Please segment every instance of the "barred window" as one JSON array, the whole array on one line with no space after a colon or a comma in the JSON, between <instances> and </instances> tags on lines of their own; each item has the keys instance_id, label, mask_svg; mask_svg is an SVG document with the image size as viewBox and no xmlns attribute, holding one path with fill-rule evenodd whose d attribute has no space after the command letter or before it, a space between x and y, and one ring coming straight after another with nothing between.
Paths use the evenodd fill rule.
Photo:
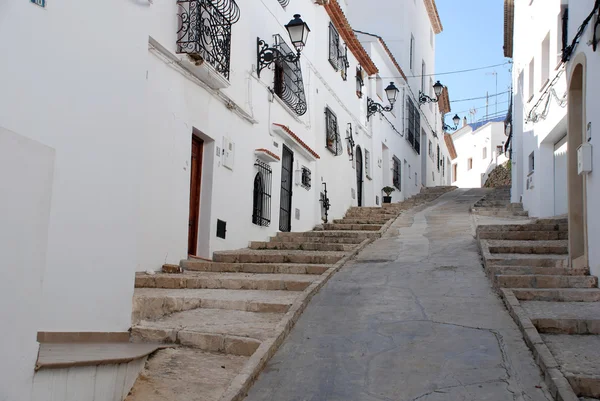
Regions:
<instances>
[{"instance_id":1,"label":"barred window","mask_svg":"<svg viewBox=\"0 0 600 401\"><path fill-rule=\"evenodd\" d=\"M393 160L393 185L399 190L401 190L401 164L399 159L397 159L394 155Z\"/></svg>"},{"instance_id":2,"label":"barred window","mask_svg":"<svg viewBox=\"0 0 600 401\"><path fill-rule=\"evenodd\" d=\"M332 110L327 107L325 110L326 122L326 145L327 149L331 151L335 156L339 156L343 153L343 149L336 116L332 111Z\"/></svg>"},{"instance_id":3,"label":"barred window","mask_svg":"<svg viewBox=\"0 0 600 401\"><path fill-rule=\"evenodd\" d=\"M363 94L364 80L362 67L358 66L356 70L356 93L358 97L358 98L362 98Z\"/></svg>"},{"instance_id":4,"label":"barred window","mask_svg":"<svg viewBox=\"0 0 600 401\"><path fill-rule=\"evenodd\" d=\"M410 97L407 97L407 128L407 133L406 138L416 152L420 155L420 114L418 109Z\"/></svg>"},{"instance_id":5,"label":"barred window","mask_svg":"<svg viewBox=\"0 0 600 401\"><path fill-rule=\"evenodd\" d=\"M257 225L266 227L270 225L271 203L271 183L272 171L269 165L257 159L255 163L256 173L254 179L253 202L253 208L252 223Z\"/></svg>"},{"instance_id":6,"label":"barred window","mask_svg":"<svg viewBox=\"0 0 600 401\"><path fill-rule=\"evenodd\" d=\"M302 165L301 174L301 186L306 189L309 190L311 187L311 172L307 167L303 166Z\"/></svg>"},{"instance_id":7,"label":"barred window","mask_svg":"<svg viewBox=\"0 0 600 401\"><path fill-rule=\"evenodd\" d=\"M298 61L291 61L284 58L280 61L275 62L274 79L274 85L273 92L289 107L298 115L304 115L307 110L307 104L304 90L301 65ZM283 55L289 55L294 53L285 42L280 35L274 35L275 41L274 48L278 49Z\"/></svg>"},{"instance_id":8,"label":"barred window","mask_svg":"<svg viewBox=\"0 0 600 401\"><path fill-rule=\"evenodd\" d=\"M342 77L344 81L347 80L347 71L349 64L347 54L347 46L343 45L338 32L332 23L330 23L329 30L329 61L330 63L336 71L340 71Z\"/></svg>"},{"instance_id":9,"label":"barred window","mask_svg":"<svg viewBox=\"0 0 600 401\"><path fill-rule=\"evenodd\" d=\"M365 176L370 179L371 177L370 164L371 160L370 158L370 154L369 150L365 149L364 150L364 162Z\"/></svg>"},{"instance_id":10,"label":"barred window","mask_svg":"<svg viewBox=\"0 0 600 401\"><path fill-rule=\"evenodd\" d=\"M441 168L441 164L440 149L439 145L437 145L437 166L438 172L439 172Z\"/></svg>"}]
</instances>

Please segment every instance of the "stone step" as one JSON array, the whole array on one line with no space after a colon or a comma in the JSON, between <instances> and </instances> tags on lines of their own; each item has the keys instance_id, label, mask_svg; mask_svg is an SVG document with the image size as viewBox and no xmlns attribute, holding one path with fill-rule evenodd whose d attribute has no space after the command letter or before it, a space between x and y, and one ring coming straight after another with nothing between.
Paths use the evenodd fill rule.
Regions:
<instances>
[{"instance_id":1,"label":"stone step","mask_svg":"<svg viewBox=\"0 0 600 401\"><path fill-rule=\"evenodd\" d=\"M501 232L524 231L551 231L568 232L568 225L558 224L543 224L534 223L530 224L518 224L496 225L481 225L477 227L477 233L488 232Z\"/></svg>"},{"instance_id":2,"label":"stone step","mask_svg":"<svg viewBox=\"0 0 600 401\"><path fill-rule=\"evenodd\" d=\"M600 289L594 288L559 288L557 289L512 289L513 292L517 299L525 301L543 301L566 302L600 302Z\"/></svg>"},{"instance_id":3,"label":"stone step","mask_svg":"<svg viewBox=\"0 0 600 401\"><path fill-rule=\"evenodd\" d=\"M598 283L596 276L568 276L546 275L496 275L495 278L496 285L501 288L592 288L597 287Z\"/></svg>"},{"instance_id":4,"label":"stone step","mask_svg":"<svg viewBox=\"0 0 600 401\"><path fill-rule=\"evenodd\" d=\"M193 400L217 401L224 395L231 382L242 372L250 357L207 352L198 349L183 347L161 350L149 358L145 367L125 401L161 401L170 400L174 401Z\"/></svg>"},{"instance_id":5,"label":"stone step","mask_svg":"<svg viewBox=\"0 0 600 401\"><path fill-rule=\"evenodd\" d=\"M590 273L586 270L576 270L571 268L559 267L548 267L526 266L508 266L496 265L490 267L493 268L493 273L499 275L555 275L578 276L584 276Z\"/></svg>"},{"instance_id":6,"label":"stone step","mask_svg":"<svg viewBox=\"0 0 600 401\"><path fill-rule=\"evenodd\" d=\"M197 289L265 290L302 291L308 287L319 275L277 274L226 273L198 272L187 272L183 274L158 274L150 275L143 273L136 273L135 288Z\"/></svg>"},{"instance_id":7,"label":"stone step","mask_svg":"<svg viewBox=\"0 0 600 401\"><path fill-rule=\"evenodd\" d=\"M309 244L310 243L320 243L325 242L331 244L353 244L357 245L364 241L364 238L356 237L308 237L276 236L270 238L270 242L297 243Z\"/></svg>"},{"instance_id":8,"label":"stone step","mask_svg":"<svg viewBox=\"0 0 600 401\"><path fill-rule=\"evenodd\" d=\"M350 211L345 214L344 219L363 219L372 218L389 219L397 217L401 212L401 210L395 211L380 211L378 212L352 211Z\"/></svg>"},{"instance_id":9,"label":"stone step","mask_svg":"<svg viewBox=\"0 0 600 401\"><path fill-rule=\"evenodd\" d=\"M496 253L530 254L543 255L549 254L568 255L568 241L564 240L532 241L489 240L488 245L489 252L493 254Z\"/></svg>"},{"instance_id":10,"label":"stone step","mask_svg":"<svg viewBox=\"0 0 600 401\"><path fill-rule=\"evenodd\" d=\"M298 233L290 233L278 232L277 235L279 237L299 237L324 238L328 238L323 242L328 242L330 238L361 238L362 240L376 238L380 237L379 232L360 231L340 230L336 231L314 230L315 231L310 231Z\"/></svg>"},{"instance_id":11,"label":"stone step","mask_svg":"<svg viewBox=\"0 0 600 401\"><path fill-rule=\"evenodd\" d=\"M259 313L234 310L212 309L195 309L187 311L175 313L155 321L149 321L145 320L132 327L131 335L134 342L146 342L179 344L200 349L211 352L221 352L227 354L251 356L258 347L267 338L276 336L275 328L285 314L277 313Z\"/></svg>"},{"instance_id":12,"label":"stone step","mask_svg":"<svg viewBox=\"0 0 600 401\"><path fill-rule=\"evenodd\" d=\"M328 223L323 225L324 230L338 230L345 231L343 230L358 231L379 231L383 225L379 224L338 224Z\"/></svg>"},{"instance_id":13,"label":"stone step","mask_svg":"<svg viewBox=\"0 0 600 401\"><path fill-rule=\"evenodd\" d=\"M596 302L555 302L533 301L522 301L521 305L531 321L540 333L565 334L576 334L580 335L591 334L600 334L600 303Z\"/></svg>"},{"instance_id":14,"label":"stone step","mask_svg":"<svg viewBox=\"0 0 600 401\"><path fill-rule=\"evenodd\" d=\"M148 288L138 288L134 290L132 320L133 324L137 324L142 320L153 320L172 313L199 308L235 310L268 313L285 313L293 302L302 293L293 291L230 290L218 289L170 289Z\"/></svg>"},{"instance_id":15,"label":"stone step","mask_svg":"<svg viewBox=\"0 0 600 401\"><path fill-rule=\"evenodd\" d=\"M354 250L357 245L355 244L342 244L322 242L284 242L276 241L270 242L254 241L249 244L249 249L260 250L292 250L315 251L339 251L346 252Z\"/></svg>"},{"instance_id":16,"label":"stone step","mask_svg":"<svg viewBox=\"0 0 600 401\"><path fill-rule=\"evenodd\" d=\"M535 224L549 225L553 225L568 226L568 218L564 217L559 217L557 218L548 218L536 219Z\"/></svg>"},{"instance_id":17,"label":"stone step","mask_svg":"<svg viewBox=\"0 0 600 401\"><path fill-rule=\"evenodd\" d=\"M317 264L335 264L347 254L343 252L315 251L290 251L268 250L251 250L245 249L236 251L224 251L214 252L213 256L214 262L237 263L294 263Z\"/></svg>"},{"instance_id":18,"label":"stone step","mask_svg":"<svg viewBox=\"0 0 600 401\"><path fill-rule=\"evenodd\" d=\"M327 264L306 264L284 263L279 264L271 263L224 263L196 260L182 260L180 263L181 267L188 271L211 272L251 273L264 274L321 274L328 270L332 266Z\"/></svg>"},{"instance_id":19,"label":"stone step","mask_svg":"<svg viewBox=\"0 0 600 401\"><path fill-rule=\"evenodd\" d=\"M531 241L563 240L568 240L568 232L554 231L483 231L478 233L478 239L493 240L508 240Z\"/></svg>"},{"instance_id":20,"label":"stone step","mask_svg":"<svg viewBox=\"0 0 600 401\"><path fill-rule=\"evenodd\" d=\"M500 210L482 208L478 209L474 208L472 212L482 216L499 217L527 217L529 212L523 211L517 211L519 210L512 211L504 209Z\"/></svg>"},{"instance_id":21,"label":"stone step","mask_svg":"<svg viewBox=\"0 0 600 401\"><path fill-rule=\"evenodd\" d=\"M569 383L575 394L579 397L591 397L589 398L580 398L581 401L592 401L600 399L600 366L597 361L600 357L600 335L586 335L578 336L562 334L541 334L542 339L548 348L558 364L559 368Z\"/></svg>"},{"instance_id":22,"label":"stone step","mask_svg":"<svg viewBox=\"0 0 600 401\"><path fill-rule=\"evenodd\" d=\"M486 265L522 266L551 267L568 267L568 257L564 255L555 255L549 254L545 255L529 254L519 254L509 253L503 254L497 253L499 254L492 254L486 258Z\"/></svg>"},{"instance_id":23,"label":"stone step","mask_svg":"<svg viewBox=\"0 0 600 401\"><path fill-rule=\"evenodd\" d=\"M391 218L346 218L342 219L337 219L332 222L335 224L380 224L382 225L388 222Z\"/></svg>"}]
</instances>

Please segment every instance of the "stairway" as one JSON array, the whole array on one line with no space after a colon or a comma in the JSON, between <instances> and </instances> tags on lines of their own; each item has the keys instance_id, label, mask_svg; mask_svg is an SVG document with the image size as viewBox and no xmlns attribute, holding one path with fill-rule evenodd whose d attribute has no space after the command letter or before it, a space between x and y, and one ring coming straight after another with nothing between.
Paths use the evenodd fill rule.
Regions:
<instances>
[{"instance_id":1,"label":"stairway","mask_svg":"<svg viewBox=\"0 0 600 401\"><path fill-rule=\"evenodd\" d=\"M575 270L569 266L568 251L568 224L565 218L551 219L538 219L533 224L515 225L486 225L477 227L477 236L484 259L484 266L495 287L500 290L511 314L521 329L528 344L534 353L550 385L558 394L560 389L562 399L576 399L582 397L600 398L600 368L597 363L600 353L600 291L597 277L589 275L589 270ZM570 386L560 386L561 380L563 384L568 382Z\"/></svg>"},{"instance_id":2,"label":"stairway","mask_svg":"<svg viewBox=\"0 0 600 401\"><path fill-rule=\"evenodd\" d=\"M528 212L524 211L521 203L511 203L510 198L510 187L506 186L502 187L498 187L490 190L487 195L473 205L471 212L478 215L485 216L490 216L506 218L522 218L528 216Z\"/></svg>"},{"instance_id":3,"label":"stairway","mask_svg":"<svg viewBox=\"0 0 600 401\"><path fill-rule=\"evenodd\" d=\"M205 400L234 399L247 390L262 368L281 343L314 293L350 258L370 242L379 237L402 211L435 199L454 187L426 188L418 195L402 203L387 204L382 207L354 207L349 209L344 217L322 225L309 232L280 232L268 241L252 241L246 249L215 252L212 261L191 258L181 261L182 274L159 273L155 274L138 273L136 277L132 319L132 341L172 344L175 348L160 351L150 358L127 401L188 400L198 399L197 394L202 393Z\"/></svg>"}]
</instances>

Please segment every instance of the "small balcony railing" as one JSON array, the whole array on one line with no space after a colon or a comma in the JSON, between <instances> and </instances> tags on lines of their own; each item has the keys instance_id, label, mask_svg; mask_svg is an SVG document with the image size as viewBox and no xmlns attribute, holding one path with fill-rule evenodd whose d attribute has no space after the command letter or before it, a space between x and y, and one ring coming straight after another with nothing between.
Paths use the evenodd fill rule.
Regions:
<instances>
[{"instance_id":1,"label":"small balcony railing","mask_svg":"<svg viewBox=\"0 0 600 401\"><path fill-rule=\"evenodd\" d=\"M232 25L240 19L240 10L234 0L177 0L178 7L179 27L177 34L177 52L187 54L194 59L209 63L212 67L229 80L230 68L231 38Z\"/></svg>"}]
</instances>

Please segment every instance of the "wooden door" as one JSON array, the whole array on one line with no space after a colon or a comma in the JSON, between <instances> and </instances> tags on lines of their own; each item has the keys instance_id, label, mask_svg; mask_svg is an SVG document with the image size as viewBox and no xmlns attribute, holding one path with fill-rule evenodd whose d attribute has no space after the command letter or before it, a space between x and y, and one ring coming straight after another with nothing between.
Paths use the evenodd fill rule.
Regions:
<instances>
[{"instance_id":1,"label":"wooden door","mask_svg":"<svg viewBox=\"0 0 600 401\"><path fill-rule=\"evenodd\" d=\"M200 208L200 197L201 185L202 167L203 141L193 135L192 140L190 179L190 191L189 214L188 239L188 254L196 256L198 239L198 228Z\"/></svg>"},{"instance_id":2,"label":"wooden door","mask_svg":"<svg viewBox=\"0 0 600 401\"><path fill-rule=\"evenodd\" d=\"M287 147L283 145L281 184L280 205L280 214L279 225L280 231L285 232L291 231L292 192L293 166L293 152Z\"/></svg>"},{"instance_id":3,"label":"wooden door","mask_svg":"<svg viewBox=\"0 0 600 401\"><path fill-rule=\"evenodd\" d=\"M361 147L357 146L355 151L356 165L357 190L357 203L360 208L362 206L363 188L363 163L362 152Z\"/></svg>"}]
</instances>

